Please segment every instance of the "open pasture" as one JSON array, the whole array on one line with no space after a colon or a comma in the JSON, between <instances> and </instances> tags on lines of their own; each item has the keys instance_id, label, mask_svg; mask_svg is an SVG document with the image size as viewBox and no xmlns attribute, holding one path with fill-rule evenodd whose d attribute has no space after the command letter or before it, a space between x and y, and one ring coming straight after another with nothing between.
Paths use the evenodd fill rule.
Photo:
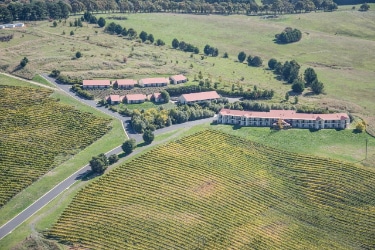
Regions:
<instances>
[{"instance_id":1,"label":"open pasture","mask_svg":"<svg viewBox=\"0 0 375 250\"><path fill-rule=\"evenodd\" d=\"M113 170L87 186L80 191L55 224L46 234L65 243L85 248L104 249L303 249L357 249L374 247L375 210L375 191L372 181L375 176L375 172L358 166L339 161L287 152L279 150L213 130L205 130L152 150Z\"/></svg>"},{"instance_id":2,"label":"open pasture","mask_svg":"<svg viewBox=\"0 0 375 250\"><path fill-rule=\"evenodd\" d=\"M10 198L35 181L41 176L53 168L69 158L101 137L110 129L109 124L109 119L95 117L91 114L82 112L74 109L73 107L61 104L56 100L49 97L53 91L37 88L18 87L6 86L0 86L0 125L1 129L0 142L0 170L2 174L0 193L0 207L2 207Z\"/></svg>"}]
</instances>

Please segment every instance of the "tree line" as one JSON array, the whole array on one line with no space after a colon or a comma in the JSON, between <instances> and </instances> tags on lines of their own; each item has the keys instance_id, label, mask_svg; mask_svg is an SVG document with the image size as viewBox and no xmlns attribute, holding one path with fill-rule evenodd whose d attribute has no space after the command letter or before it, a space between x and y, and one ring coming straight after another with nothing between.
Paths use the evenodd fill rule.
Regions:
<instances>
[{"instance_id":1,"label":"tree line","mask_svg":"<svg viewBox=\"0 0 375 250\"><path fill-rule=\"evenodd\" d=\"M285 81L290 84L292 84L292 89L294 92L299 94L303 92L306 87L310 87L315 94L319 94L323 93L324 88L324 84L318 80L318 77L314 69L310 67L304 71L303 76L299 74L300 66L295 60L287 61L283 64L283 63L277 61L277 60L273 58L268 61L268 67L273 70L275 74L279 75L280 79Z\"/></svg>"},{"instance_id":2,"label":"tree line","mask_svg":"<svg viewBox=\"0 0 375 250\"><path fill-rule=\"evenodd\" d=\"M302 37L302 35L301 31L297 29L293 29L289 27L286 27L283 32L275 35L275 38L277 42L283 44L296 42L300 41Z\"/></svg>"},{"instance_id":3,"label":"tree line","mask_svg":"<svg viewBox=\"0 0 375 250\"><path fill-rule=\"evenodd\" d=\"M240 14L252 15L263 14L271 14L296 13L316 11L332 11L337 9L337 4L330 0L262 0L262 5L257 4L255 0L227 0L219 1L213 0L191 1L169 0L152 1L150 0L108 0L104 1L96 0L69 0L56 2L44 1L31 1L30 3L21 1L10 1L0 6L0 22L6 23L18 20L31 21L42 20L50 18L55 19L66 19L70 13L75 14L86 11L91 12L104 12L137 13L168 12L198 14L219 14L223 15ZM364 5L360 10L368 10L370 6Z\"/></svg>"}]
</instances>

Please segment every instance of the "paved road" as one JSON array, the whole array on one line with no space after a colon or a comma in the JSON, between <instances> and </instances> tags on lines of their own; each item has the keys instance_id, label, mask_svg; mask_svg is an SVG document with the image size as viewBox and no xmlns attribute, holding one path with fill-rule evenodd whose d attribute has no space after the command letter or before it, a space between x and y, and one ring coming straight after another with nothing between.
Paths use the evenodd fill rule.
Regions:
<instances>
[{"instance_id":1,"label":"paved road","mask_svg":"<svg viewBox=\"0 0 375 250\"><path fill-rule=\"evenodd\" d=\"M41 209L65 190L67 189L77 181L83 178L90 170L90 166L86 165L61 182L16 216L5 224L0 227L0 240L10 233L35 213ZM45 75L42 76L57 86L57 87L76 99L118 119L120 119L124 125L126 132L130 138L134 138L138 142L142 142L142 135L134 133L129 123L130 118L122 116L103 107L97 107L96 102L91 100L83 100L70 91L70 86L58 84L51 78ZM205 119L174 125L157 130L153 133L158 134L164 133L181 128L188 128L200 124L212 122L214 118ZM122 152L122 150L120 146L106 153L107 157L112 154L118 154ZM147 146L134 151L132 154L135 154L147 148ZM40 86L51 88L44 85Z\"/></svg>"}]
</instances>

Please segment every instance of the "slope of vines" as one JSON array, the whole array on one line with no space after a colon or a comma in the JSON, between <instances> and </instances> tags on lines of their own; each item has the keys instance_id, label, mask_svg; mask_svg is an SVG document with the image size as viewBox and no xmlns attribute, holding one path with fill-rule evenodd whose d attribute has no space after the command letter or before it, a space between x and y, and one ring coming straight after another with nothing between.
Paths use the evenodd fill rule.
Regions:
<instances>
[{"instance_id":1,"label":"slope of vines","mask_svg":"<svg viewBox=\"0 0 375 250\"><path fill-rule=\"evenodd\" d=\"M333 160L281 151L216 131L206 130L157 148L115 169L80 191L52 228L46 235L65 243L92 249L370 249L375 247L375 172L355 165Z\"/></svg>"},{"instance_id":2,"label":"slope of vines","mask_svg":"<svg viewBox=\"0 0 375 250\"><path fill-rule=\"evenodd\" d=\"M58 163L58 158L62 159L81 150L105 134L109 128L109 120L96 117L88 113L84 113L76 110L72 107L60 104L55 100L48 97L53 91L48 90L20 87L0 86L0 171L1 175L0 184L0 207L4 205L8 200L24 188L29 185L51 169Z\"/></svg>"}]
</instances>

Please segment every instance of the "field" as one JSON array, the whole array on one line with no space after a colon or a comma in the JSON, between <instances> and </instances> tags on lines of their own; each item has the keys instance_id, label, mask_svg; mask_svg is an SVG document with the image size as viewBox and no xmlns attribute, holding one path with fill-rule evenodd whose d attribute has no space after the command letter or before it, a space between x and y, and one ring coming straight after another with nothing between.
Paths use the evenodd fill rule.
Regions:
<instances>
[{"instance_id":1,"label":"field","mask_svg":"<svg viewBox=\"0 0 375 250\"><path fill-rule=\"evenodd\" d=\"M154 76L166 76L178 73L186 74L191 81L201 70L204 77L217 81L221 76L222 82L218 88L229 88L234 84L248 89L256 85L261 88L276 90L276 95L273 101L277 103L283 100L286 92L290 90L290 86L277 81L274 74L266 68L253 68L236 62L238 53L243 50L249 55L260 55L263 59L265 64L272 56L280 61L296 59L302 66L302 70L308 67L314 67L321 81L325 82L326 94L319 96L304 95L299 98L299 102L304 105L321 106L350 111L368 119L372 126L375 115L375 104L372 99L375 94L373 86L375 59L369 51L375 51L374 21L375 11L359 12L344 6L336 12L282 15L278 18L268 19L256 16L233 15L229 16L209 15L191 15L167 13L143 14L126 14L127 20L111 20L107 17L122 15L118 13L103 16L107 18L107 22L115 21L124 27L136 29L139 33L143 30L166 42L166 46L159 47L105 34L102 29L86 24L81 28L69 27L69 22L81 16L70 17L66 23L62 22L53 28L51 22L30 23L26 29L14 31L14 39L7 43L0 43L0 68L14 74L32 78L33 74L58 69L64 74L86 78L140 78ZM204 45L209 44L219 49L219 57L201 59L201 55L192 55L171 49L170 45L173 38L183 40L199 47L202 53ZM274 35L288 26L299 28L303 33L302 41L294 44L280 45L273 42ZM24 69L15 70L23 56L27 56L30 62ZM74 54L80 50L84 57L74 60ZM228 52L229 59L222 58L223 52ZM69 36L70 31L74 31L75 35ZM127 64L122 60L127 57Z\"/></svg>"},{"instance_id":2,"label":"field","mask_svg":"<svg viewBox=\"0 0 375 250\"><path fill-rule=\"evenodd\" d=\"M110 129L109 124L110 120L93 116L92 114L80 112L69 106L61 104L54 99L48 97L53 92L49 90L23 87L0 86L0 115L2 118L0 121L1 132L0 143L1 152L0 163L0 168L2 174L0 196L0 208L11 198L23 189L28 186L50 170L80 151L101 137Z\"/></svg>"},{"instance_id":3,"label":"field","mask_svg":"<svg viewBox=\"0 0 375 250\"><path fill-rule=\"evenodd\" d=\"M80 191L47 235L66 243L85 248L106 249L297 249L350 249L373 248L375 244L375 202L375 191L372 181L375 176L375 171L355 165L333 160L282 151L237 137L211 130L205 130L159 147L113 170L108 174L93 182Z\"/></svg>"}]
</instances>

